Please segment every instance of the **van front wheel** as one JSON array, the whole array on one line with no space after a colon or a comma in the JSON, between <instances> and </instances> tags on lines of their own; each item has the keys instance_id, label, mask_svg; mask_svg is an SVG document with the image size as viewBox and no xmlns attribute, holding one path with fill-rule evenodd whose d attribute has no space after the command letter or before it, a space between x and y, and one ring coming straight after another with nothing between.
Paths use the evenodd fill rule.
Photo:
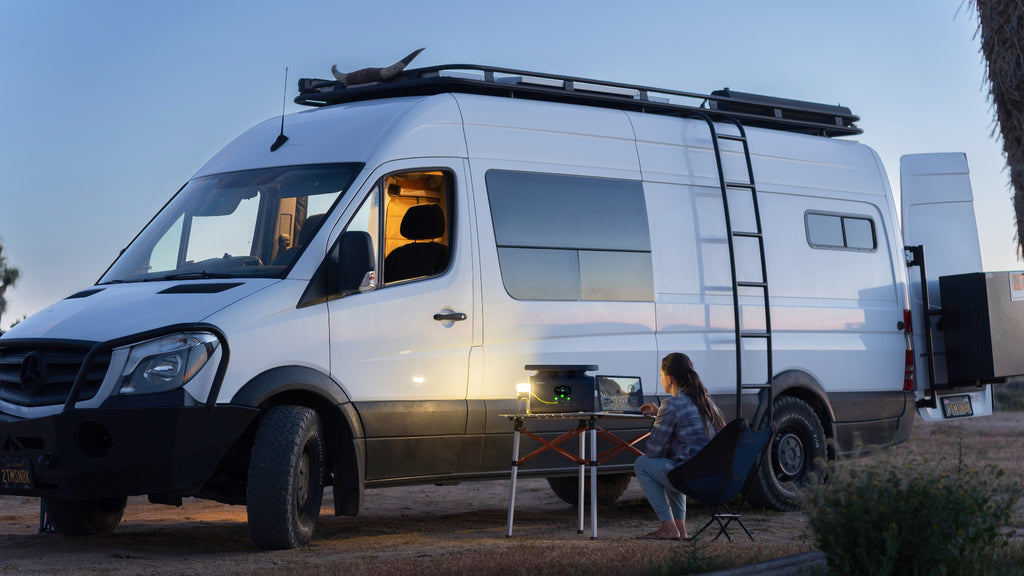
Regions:
<instances>
[{"instance_id":1,"label":"van front wheel","mask_svg":"<svg viewBox=\"0 0 1024 576\"><path fill-rule=\"evenodd\" d=\"M821 467L827 457L824 429L818 416L808 404L795 397L785 396L775 400L773 422L775 431L770 442L767 454L757 472L757 476L750 493L750 502L782 511L791 511L799 509L798 488L814 481L821 481Z\"/></svg>"},{"instance_id":2,"label":"van front wheel","mask_svg":"<svg viewBox=\"0 0 1024 576\"><path fill-rule=\"evenodd\" d=\"M324 476L324 446L319 417L315 411L306 407L285 405L271 408L262 419L256 433L248 474L247 499L248 524L251 538L258 547L264 549L289 549L309 544L319 515L322 499Z\"/></svg>"}]
</instances>

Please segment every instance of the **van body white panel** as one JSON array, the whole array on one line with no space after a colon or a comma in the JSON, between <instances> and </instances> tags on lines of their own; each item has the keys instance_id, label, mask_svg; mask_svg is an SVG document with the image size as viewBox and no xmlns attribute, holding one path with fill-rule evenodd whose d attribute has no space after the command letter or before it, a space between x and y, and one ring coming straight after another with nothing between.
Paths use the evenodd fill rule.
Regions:
<instances>
[{"instance_id":1,"label":"van body white panel","mask_svg":"<svg viewBox=\"0 0 1024 576\"><path fill-rule=\"evenodd\" d=\"M963 153L910 154L901 158L901 195L904 244L908 246L924 245L928 284L929 303L932 310L941 310L941 295L938 282L941 276L982 271L982 263L967 159ZM925 341L924 314L917 313L913 318L919 394L923 395L927 385L928 372ZM933 351L936 357L934 380L937 384L946 382L943 333L935 328L939 318L932 318ZM909 275L910 293L914 311L923 310L920 277L915 268Z\"/></svg>"},{"instance_id":2,"label":"van body white panel","mask_svg":"<svg viewBox=\"0 0 1024 576\"><path fill-rule=\"evenodd\" d=\"M877 197L876 202L884 203L884 175L875 161L875 153L868 147L857 142L832 139L822 142L813 136L750 128L747 132L753 156L754 171L759 191L766 192L788 188L791 193L813 195L823 194L827 197L842 197L846 195L863 195Z\"/></svg>"},{"instance_id":3,"label":"van body white panel","mask_svg":"<svg viewBox=\"0 0 1024 576\"><path fill-rule=\"evenodd\" d=\"M328 322L322 306L296 307L307 285L307 281L287 279L278 282L211 316L207 320L229 335L230 359L218 399L219 402L229 402L242 387L259 374L280 366L301 366L311 368L325 375L330 373Z\"/></svg>"},{"instance_id":4,"label":"van body white panel","mask_svg":"<svg viewBox=\"0 0 1024 576\"><path fill-rule=\"evenodd\" d=\"M412 99L396 99L385 101L360 103L307 111L289 115L285 119L285 133L290 140L275 152L269 151L281 130L281 117L271 118L247 131L226 146L197 172L196 176L272 166L340 162L365 161L372 149L370 145L378 140L397 115L412 105Z\"/></svg>"},{"instance_id":5,"label":"van body white panel","mask_svg":"<svg viewBox=\"0 0 1024 576\"><path fill-rule=\"evenodd\" d=\"M901 158L900 171L904 245L909 246L924 245L929 301L932 310L941 310L942 302L938 279L943 276L982 271L982 262L967 157L962 153L907 154ZM910 295L915 313L913 320L918 384L917 393L919 400L927 394L929 373L925 330L922 295L918 269L913 269L909 275ZM932 317L932 346L934 358L934 383L941 384L947 381L943 333L936 328L939 318ZM975 414L991 413L991 392L978 395L979 403L974 405ZM944 420L941 409L922 408L919 412L927 420Z\"/></svg>"},{"instance_id":6,"label":"van body white panel","mask_svg":"<svg viewBox=\"0 0 1024 576\"><path fill-rule=\"evenodd\" d=\"M474 159L489 159L501 162L517 162L536 163L538 171L571 172L586 166L588 175L621 178L636 177L639 166L631 127L624 112L595 108L582 108L563 104L514 100L496 100L478 96L458 95L457 99L463 116L466 141L470 156Z\"/></svg>"},{"instance_id":7,"label":"van body white panel","mask_svg":"<svg viewBox=\"0 0 1024 576\"><path fill-rule=\"evenodd\" d=\"M481 357L478 349L470 370L476 318L481 312L475 292L473 215L463 168L464 159L416 158L385 163L372 172L355 196L337 227L340 234L370 192L384 176L397 172L441 169L451 177L454 195L448 217L453 219L448 268L439 275L413 279L336 299L315 307L328 314L331 377L342 386L358 412L366 437L366 481L448 474L479 470L480 448L467 447L468 397L471 373L474 386L480 388ZM434 319L437 314L462 313L466 319L456 321Z\"/></svg>"},{"instance_id":8,"label":"van body white panel","mask_svg":"<svg viewBox=\"0 0 1024 576\"><path fill-rule=\"evenodd\" d=\"M903 278L892 256L899 250L891 221L893 206L884 189L885 176L872 150L857 143L747 128L755 178L758 188L772 303L774 371L799 370L824 383L829 392L899 391L904 365L904 338L897 325L902 318ZM735 392L735 350L727 233L709 129L704 121L667 119L631 113L645 179L654 259L659 355L682 349L692 356L710 390L720 395ZM878 245L874 251L816 249L809 244L804 217L807 212L863 216L873 221ZM736 239L737 279L760 281L760 263L754 241ZM744 383L766 382L764 343L746 341L743 355ZM729 197L733 230L754 231L754 218L749 193L733 189ZM764 329L764 316L760 296L754 291L741 296L741 322L745 330ZM739 143L722 141L726 179L745 183L747 175ZM717 131L736 134L735 127L716 124Z\"/></svg>"},{"instance_id":9,"label":"van body white panel","mask_svg":"<svg viewBox=\"0 0 1024 576\"><path fill-rule=\"evenodd\" d=\"M762 219L766 227L766 250L769 256L769 279L773 300L772 315L776 371L803 366L833 390L850 392L894 390L901 386L905 360L903 331L899 328L903 310L892 261L895 250L889 243L890 235L880 206L868 203L770 194L762 194ZM874 223L877 248L871 251L814 248L809 244L804 219L806 212L847 215L869 219Z\"/></svg>"},{"instance_id":10,"label":"van body white panel","mask_svg":"<svg viewBox=\"0 0 1024 576\"><path fill-rule=\"evenodd\" d=\"M942 276L982 271L982 264L967 157L961 153L904 155L901 159L901 197L903 220L903 234L905 246L925 245L926 266L929 278L929 300L934 307L941 307L941 297L938 288L938 278ZM920 303L920 285L912 275L911 284L914 301Z\"/></svg>"},{"instance_id":11,"label":"van body white panel","mask_svg":"<svg viewBox=\"0 0 1024 576\"><path fill-rule=\"evenodd\" d=\"M239 284L234 287L214 293L159 294L164 290L184 283L172 281L117 284L97 287L103 289L87 297L64 299L24 320L4 335L10 338L54 338L100 342L179 323L201 322L217 311L279 281L275 279L231 279L208 281L189 281L189 283L224 284Z\"/></svg>"},{"instance_id":12,"label":"van body white panel","mask_svg":"<svg viewBox=\"0 0 1024 576\"><path fill-rule=\"evenodd\" d=\"M532 374L523 368L528 364L595 364L595 358L601 374L641 375L644 394L653 395L660 393L654 332L654 305L650 302L577 301L573 302L517 300L510 296L503 284L487 196L486 174L489 169L641 180L631 124L622 111L522 100L497 100L477 96L459 95L476 197L480 259L481 292L486 311L484 327L484 400L507 399L515 397L515 386Z\"/></svg>"},{"instance_id":13,"label":"van body white panel","mask_svg":"<svg viewBox=\"0 0 1024 576\"><path fill-rule=\"evenodd\" d=\"M653 395L660 393L653 302L516 300L505 290L499 265L494 229L487 197L486 174L488 170L513 170L542 173L596 175L590 168L521 162L505 162L477 159L473 139L469 137L473 185L478 195L476 206L480 252L481 293L486 315L483 338L485 363L484 398L488 400L515 398L516 383L525 381L532 373L523 369L526 364L597 364L601 374L641 376L644 394ZM577 136L577 146L586 150L592 139ZM629 175L638 180L638 172L617 170L618 177ZM603 136L597 136L597 148L607 144ZM514 155L527 155L521 151L509 151ZM501 130L490 133L500 138Z\"/></svg>"},{"instance_id":14,"label":"van body white panel","mask_svg":"<svg viewBox=\"0 0 1024 576\"><path fill-rule=\"evenodd\" d=\"M411 281L332 301L325 305L330 316L331 373L355 402L388 402L430 400L466 400L470 349L473 344L473 322L469 320L453 322L440 322L432 317L446 309L471 315L475 314L474 303L473 239L471 223L470 204L467 200L461 162L421 158L387 163L373 172L366 185L356 193L355 200L341 222L347 222L375 182L386 174L396 171L443 167L455 175L455 237L451 264L446 273L436 277Z\"/></svg>"},{"instance_id":15,"label":"van body white panel","mask_svg":"<svg viewBox=\"0 0 1024 576\"><path fill-rule=\"evenodd\" d=\"M467 154L461 114L454 96L449 93L421 98L403 114L398 116L388 130L388 137L371 146L368 161L369 166L376 166L387 161L406 158L449 157L465 158Z\"/></svg>"},{"instance_id":16,"label":"van body white panel","mask_svg":"<svg viewBox=\"0 0 1024 576\"><path fill-rule=\"evenodd\" d=\"M416 98L398 98L379 101L352 103L292 114L286 117L284 132L289 140L276 151L269 151L281 130L281 117L267 120L246 132L229 144L203 167L195 176L265 167L340 162L365 162L372 165L382 162L382 158L398 158L414 156L465 156L465 146L461 128L461 119L452 97L447 95Z\"/></svg>"},{"instance_id":17,"label":"van body white panel","mask_svg":"<svg viewBox=\"0 0 1024 576\"><path fill-rule=\"evenodd\" d=\"M794 193L800 193L799 189L808 188L807 194L818 194L823 190L839 193L883 196L884 191L879 185L879 168L875 164L873 151L859 143L832 139L825 141L817 137L748 127L745 131L749 142L757 185L760 192L787 187ZM702 120L665 118L659 116L630 113L629 117L634 127L645 180L649 181L704 186L717 189L719 184L717 166L708 125ZM726 180L744 182L748 178L741 144L734 141L720 141ZM715 123L716 131L725 134L738 134L737 129L730 124Z\"/></svg>"}]
</instances>

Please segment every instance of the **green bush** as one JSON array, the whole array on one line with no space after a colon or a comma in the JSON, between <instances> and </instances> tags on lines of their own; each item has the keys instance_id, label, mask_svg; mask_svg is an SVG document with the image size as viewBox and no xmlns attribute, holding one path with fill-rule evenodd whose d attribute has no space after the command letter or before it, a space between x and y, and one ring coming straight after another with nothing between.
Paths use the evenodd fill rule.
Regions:
<instances>
[{"instance_id":1,"label":"green bush","mask_svg":"<svg viewBox=\"0 0 1024 576\"><path fill-rule=\"evenodd\" d=\"M961 456L953 466L921 460L898 463L889 458L873 462L853 461L832 469L828 483L811 489L806 495L805 508L817 545L826 554L830 576L874 574L879 575L959 575L1012 573L999 566L996 554L1007 545L999 530L1009 523L1021 486L997 468L968 469Z\"/></svg>"},{"instance_id":2,"label":"green bush","mask_svg":"<svg viewBox=\"0 0 1024 576\"><path fill-rule=\"evenodd\" d=\"M994 409L998 411L1024 411L1024 379L1015 376L1003 384L997 384L993 385L993 399Z\"/></svg>"}]
</instances>

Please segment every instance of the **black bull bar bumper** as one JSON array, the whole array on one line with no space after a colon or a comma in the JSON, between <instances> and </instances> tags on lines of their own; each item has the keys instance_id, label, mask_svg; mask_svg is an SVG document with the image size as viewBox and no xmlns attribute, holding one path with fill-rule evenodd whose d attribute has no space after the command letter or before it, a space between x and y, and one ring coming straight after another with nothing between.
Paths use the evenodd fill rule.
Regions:
<instances>
[{"instance_id":1,"label":"black bull bar bumper","mask_svg":"<svg viewBox=\"0 0 1024 576\"><path fill-rule=\"evenodd\" d=\"M208 480L227 451L259 414L256 408L229 406L72 410L44 417L28 419L10 419L0 416L0 494L83 500L179 491L202 484Z\"/></svg>"}]
</instances>

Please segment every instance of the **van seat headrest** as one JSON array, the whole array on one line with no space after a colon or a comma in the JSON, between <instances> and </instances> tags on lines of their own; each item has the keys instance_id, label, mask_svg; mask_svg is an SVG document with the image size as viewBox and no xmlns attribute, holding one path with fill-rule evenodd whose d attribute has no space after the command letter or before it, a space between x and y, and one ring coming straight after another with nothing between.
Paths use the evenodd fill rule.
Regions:
<instances>
[{"instance_id":1,"label":"van seat headrest","mask_svg":"<svg viewBox=\"0 0 1024 576\"><path fill-rule=\"evenodd\" d=\"M400 232L403 237L410 240L431 240L442 237L445 232L445 220L443 211L439 204L420 204L409 208L401 221Z\"/></svg>"},{"instance_id":2,"label":"van seat headrest","mask_svg":"<svg viewBox=\"0 0 1024 576\"><path fill-rule=\"evenodd\" d=\"M297 246L304 246L308 244L319 227L326 215L327 214L315 214L307 217L302 226L299 235Z\"/></svg>"}]
</instances>

